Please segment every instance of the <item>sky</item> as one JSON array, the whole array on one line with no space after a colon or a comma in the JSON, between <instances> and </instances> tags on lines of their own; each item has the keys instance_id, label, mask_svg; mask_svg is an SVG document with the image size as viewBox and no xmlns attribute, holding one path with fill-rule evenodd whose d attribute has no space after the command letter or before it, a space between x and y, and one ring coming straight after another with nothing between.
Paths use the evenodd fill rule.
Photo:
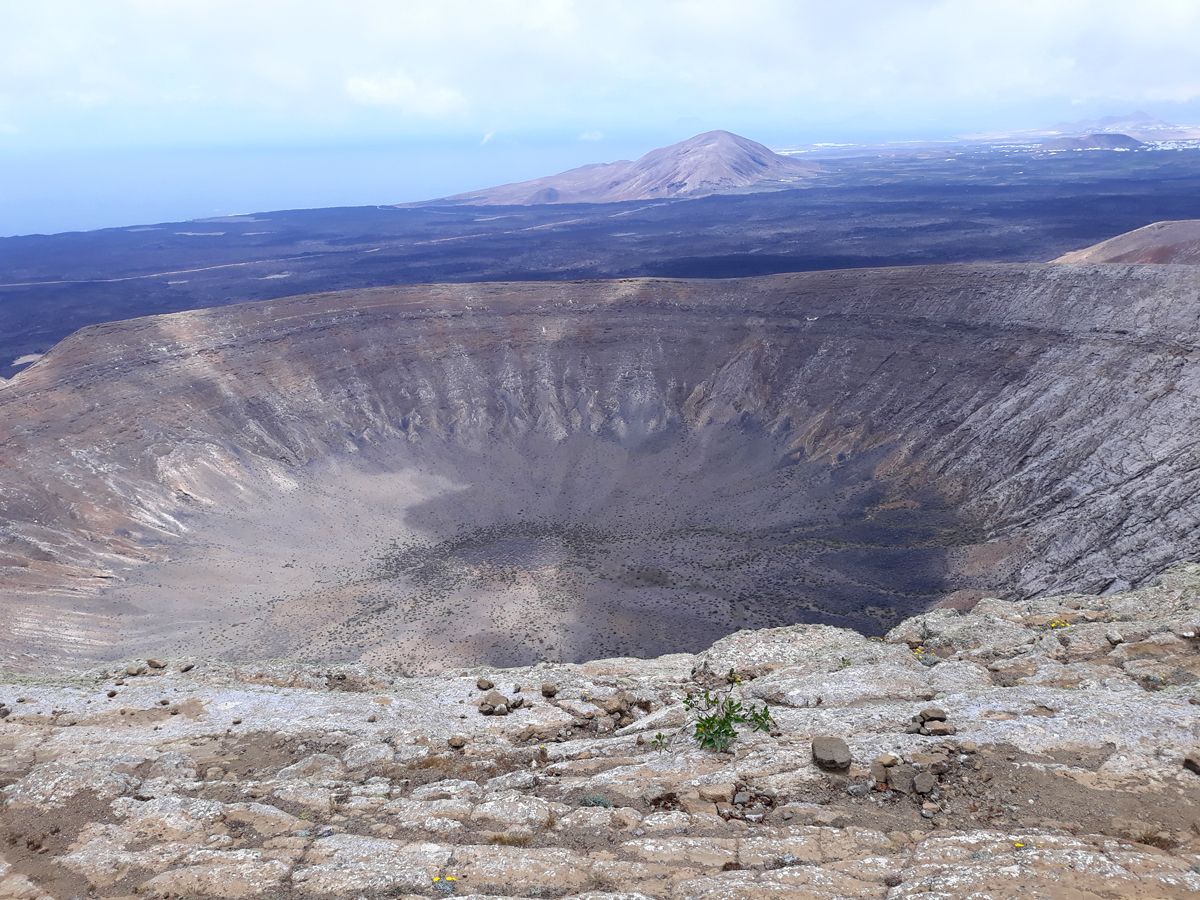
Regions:
<instances>
[{"instance_id":1,"label":"sky","mask_svg":"<svg viewBox=\"0 0 1200 900\"><path fill-rule=\"evenodd\" d=\"M1189 0L463 0L0 0L0 234L125 223L270 208L420 199L543 174L573 165L631 156L710 128L730 129L778 147L811 142L927 137L1019 128L1140 109L1173 121L1200 122L1200 2Z\"/></svg>"}]
</instances>

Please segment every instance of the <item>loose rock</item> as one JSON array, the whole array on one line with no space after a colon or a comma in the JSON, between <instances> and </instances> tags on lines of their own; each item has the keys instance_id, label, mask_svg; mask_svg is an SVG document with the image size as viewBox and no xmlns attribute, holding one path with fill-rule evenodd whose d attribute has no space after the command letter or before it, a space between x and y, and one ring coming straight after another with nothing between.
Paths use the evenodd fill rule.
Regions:
<instances>
[{"instance_id":1,"label":"loose rock","mask_svg":"<svg viewBox=\"0 0 1200 900\"><path fill-rule=\"evenodd\" d=\"M821 768L834 771L847 770L850 766L852 759L848 745L843 739L831 736L817 736L812 739L812 756L815 763Z\"/></svg>"}]
</instances>

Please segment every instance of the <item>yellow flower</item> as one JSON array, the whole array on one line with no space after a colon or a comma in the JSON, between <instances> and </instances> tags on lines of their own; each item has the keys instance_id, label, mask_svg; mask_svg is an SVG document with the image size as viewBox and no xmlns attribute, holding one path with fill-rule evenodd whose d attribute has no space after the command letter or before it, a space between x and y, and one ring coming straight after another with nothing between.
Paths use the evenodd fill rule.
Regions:
<instances>
[{"instance_id":1,"label":"yellow flower","mask_svg":"<svg viewBox=\"0 0 1200 900\"><path fill-rule=\"evenodd\" d=\"M1012 844L1015 849L1021 849L1025 847L1025 842L1017 841Z\"/></svg>"}]
</instances>

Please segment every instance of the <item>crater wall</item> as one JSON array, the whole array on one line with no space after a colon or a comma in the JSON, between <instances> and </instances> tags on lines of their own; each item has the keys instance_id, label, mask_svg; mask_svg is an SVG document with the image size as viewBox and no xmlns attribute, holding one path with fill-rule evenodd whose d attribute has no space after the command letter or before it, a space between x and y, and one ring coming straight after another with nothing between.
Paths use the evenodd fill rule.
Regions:
<instances>
[{"instance_id":1,"label":"crater wall","mask_svg":"<svg viewBox=\"0 0 1200 900\"><path fill-rule=\"evenodd\" d=\"M1195 551L1198 275L1186 267L983 265L810 273L740 280L412 286L311 296L142 319L83 329L0 389L0 604L11 626L0 641L11 665L30 666L181 646L233 657L357 658L408 670L475 661L504 664L697 650L737 628L826 621L877 633L959 589L1032 594L1135 584Z\"/></svg>"}]
</instances>

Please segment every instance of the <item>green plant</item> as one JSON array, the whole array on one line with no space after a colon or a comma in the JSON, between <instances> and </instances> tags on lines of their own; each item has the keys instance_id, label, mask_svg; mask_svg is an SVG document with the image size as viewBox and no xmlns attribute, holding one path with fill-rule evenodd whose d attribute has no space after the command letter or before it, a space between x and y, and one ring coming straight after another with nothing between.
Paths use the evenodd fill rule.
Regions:
<instances>
[{"instance_id":1,"label":"green plant","mask_svg":"<svg viewBox=\"0 0 1200 900\"><path fill-rule=\"evenodd\" d=\"M662 751L666 750L668 743L668 738L661 732L657 732L650 743L651 748L655 750Z\"/></svg>"},{"instance_id":2,"label":"green plant","mask_svg":"<svg viewBox=\"0 0 1200 900\"><path fill-rule=\"evenodd\" d=\"M591 794L583 797L579 802L579 807L606 808L611 808L613 803L604 796L599 794Z\"/></svg>"},{"instance_id":3,"label":"green plant","mask_svg":"<svg viewBox=\"0 0 1200 900\"><path fill-rule=\"evenodd\" d=\"M684 699L684 706L693 717L693 737L701 748L718 752L726 752L737 738L736 725L747 725L756 731L768 732L775 724L767 706L746 705L730 696L730 692L735 682L730 682L731 687L724 691L715 692L706 689L702 693L690 694Z\"/></svg>"},{"instance_id":4,"label":"green plant","mask_svg":"<svg viewBox=\"0 0 1200 900\"><path fill-rule=\"evenodd\" d=\"M852 666L852 661L848 658L844 656L840 658L839 663L840 668L847 668Z\"/></svg>"}]
</instances>

